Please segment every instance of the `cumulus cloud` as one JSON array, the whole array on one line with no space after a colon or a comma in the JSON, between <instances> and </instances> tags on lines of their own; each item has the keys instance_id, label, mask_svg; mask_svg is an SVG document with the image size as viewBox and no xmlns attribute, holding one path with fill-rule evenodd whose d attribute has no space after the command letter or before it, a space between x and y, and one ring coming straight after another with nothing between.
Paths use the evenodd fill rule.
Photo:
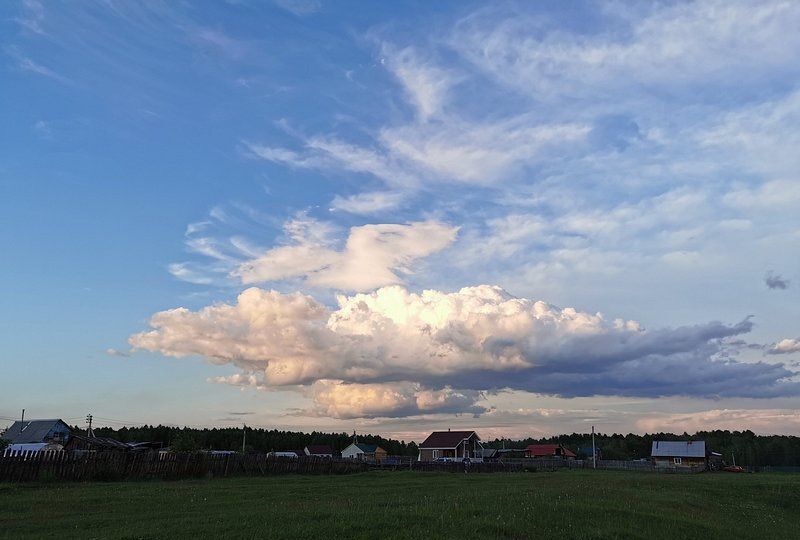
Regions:
<instances>
[{"instance_id":1,"label":"cumulus cloud","mask_svg":"<svg viewBox=\"0 0 800 540\"><path fill-rule=\"evenodd\" d=\"M771 347L767 350L768 354L787 354L800 352L800 339L787 338L780 341L776 343Z\"/></svg>"},{"instance_id":2,"label":"cumulus cloud","mask_svg":"<svg viewBox=\"0 0 800 540\"><path fill-rule=\"evenodd\" d=\"M316 407L307 413L319 416L341 419L387 417L399 417L438 413L468 413L479 414L485 412L485 408L474 404L481 397L479 392L474 390L455 390L449 387L438 389L427 389L416 383L403 382L393 383L371 383L363 384L345 383L341 381L322 380L313 384L309 392Z\"/></svg>"},{"instance_id":3,"label":"cumulus cloud","mask_svg":"<svg viewBox=\"0 0 800 540\"><path fill-rule=\"evenodd\" d=\"M788 288L790 284L789 280L784 278L780 275L772 272L768 272L765 277L764 281L766 285L769 289L777 289L784 290Z\"/></svg>"},{"instance_id":4,"label":"cumulus cloud","mask_svg":"<svg viewBox=\"0 0 800 540\"><path fill-rule=\"evenodd\" d=\"M254 259L240 264L231 274L247 284L301 277L310 285L356 291L373 289L385 285L403 283L400 274L411 273L410 263L441 250L454 241L458 229L435 221L425 221L406 224L371 224L351 228L344 249L338 250L331 246L327 238L315 238L300 231L292 236L293 244L271 249Z\"/></svg>"},{"instance_id":5,"label":"cumulus cloud","mask_svg":"<svg viewBox=\"0 0 800 540\"><path fill-rule=\"evenodd\" d=\"M233 364L242 371L223 382L265 388L310 386L319 409L341 416L409 414L428 410L474 412L476 392L511 389L562 396L619 395L627 396L768 397L798 395L800 384L790 379L795 375L782 364L738 362L721 356L723 339L748 332L753 325L747 320L734 325L713 323L649 331L633 321L607 319L603 316L513 296L497 287L483 285L449 293L431 290L417 294L395 285L370 293L339 297L337 309L330 309L310 297L299 293L288 294L251 288L240 294L235 304L216 304L194 312L181 307L155 314L150 321L151 330L130 336L131 346L177 357L199 355L219 364ZM375 403L362 406L360 396L375 395Z\"/></svg>"}]
</instances>

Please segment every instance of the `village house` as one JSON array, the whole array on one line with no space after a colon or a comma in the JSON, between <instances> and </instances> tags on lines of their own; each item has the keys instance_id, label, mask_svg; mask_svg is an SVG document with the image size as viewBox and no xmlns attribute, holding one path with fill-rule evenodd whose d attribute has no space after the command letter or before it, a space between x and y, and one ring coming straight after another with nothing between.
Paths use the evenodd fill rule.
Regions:
<instances>
[{"instance_id":1,"label":"village house","mask_svg":"<svg viewBox=\"0 0 800 540\"><path fill-rule=\"evenodd\" d=\"M651 458L656 468L699 469L706 469L708 465L708 457L704 441L652 441Z\"/></svg>"},{"instance_id":2,"label":"village house","mask_svg":"<svg viewBox=\"0 0 800 540\"><path fill-rule=\"evenodd\" d=\"M304 448L304 452L306 456L312 457L331 458L333 457L333 451L331 447L327 445L309 445Z\"/></svg>"},{"instance_id":3,"label":"village house","mask_svg":"<svg viewBox=\"0 0 800 540\"><path fill-rule=\"evenodd\" d=\"M353 459L372 462L379 463L385 460L388 454L384 449L377 445L362 443L358 443L355 431L353 434L353 442L342 451L342 458L349 459Z\"/></svg>"},{"instance_id":4,"label":"village house","mask_svg":"<svg viewBox=\"0 0 800 540\"><path fill-rule=\"evenodd\" d=\"M461 460L465 458L481 458L483 449L480 438L475 431L440 431L431 433L419 447L418 461L434 461L445 458L446 459Z\"/></svg>"},{"instance_id":5,"label":"village house","mask_svg":"<svg viewBox=\"0 0 800 540\"><path fill-rule=\"evenodd\" d=\"M71 436L71 429L62 419L36 419L32 420L16 421L0 436L0 438L9 441L8 451L17 451L61 450Z\"/></svg>"},{"instance_id":6,"label":"village house","mask_svg":"<svg viewBox=\"0 0 800 540\"><path fill-rule=\"evenodd\" d=\"M365 443L357 443L353 442L341 452L343 458L379 463L387 457L388 453L379 446Z\"/></svg>"},{"instance_id":7,"label":"village house","mask_svg":"<svg viewBox=\"0 0 800 540\"><path fill-rule=\"evenodd\" d=\"M558 444L536 444L527 446L524 451L524 456L527 458L551 458L574 459L577 457L575 453L566 448L562 445Z\"/></svg>"}]
</instances>

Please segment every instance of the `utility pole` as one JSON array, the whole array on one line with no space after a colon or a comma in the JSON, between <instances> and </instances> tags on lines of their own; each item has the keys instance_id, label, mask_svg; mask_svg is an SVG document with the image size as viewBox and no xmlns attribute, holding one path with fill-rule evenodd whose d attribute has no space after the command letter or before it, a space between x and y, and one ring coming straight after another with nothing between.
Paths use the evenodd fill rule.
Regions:
<instances>
[{"instance_id":1,"label":"utility pole","mask_svg":"<svg viewBox=\"0 0 800 540\"><path fill-rule=\"evenodd\" d=\"M243 455L245 453L246 433L246 424L243 423L243 434L242 447L242 451Z\"/></svg>"},{"instance_id":2,"label":"utility pole","mask_svg":"<svg viewBox=\"0 0 800 540\"><path fill-rule=\"evenodd\" d=\"M88 425L87 434L88 438L94 438L95 436L92 427L92 421L93 417L91 413L86 416L86 421Z\"/></svg>"},{"instance_id":3,"label":"utility pole","mask_svg":"<svg viewBox=\"0 0 800 540\"><path fill-rule=\"evenodd\" d=\"M592 448L593 454L592 458L593 464L593 469L596 469L596 454L595 437L595 433L594 426L592 426Z\"/></svg>"},{"instance_id":4,"label":"utility pole","mask_svg":"<svg viewBox=\"0 0 800 540\"><path fill-rule=\"evenodd\" d=\"M23 423L24 423L25 411L24 407L22 410L21 421Z\"/></svg>"}]
</instances>

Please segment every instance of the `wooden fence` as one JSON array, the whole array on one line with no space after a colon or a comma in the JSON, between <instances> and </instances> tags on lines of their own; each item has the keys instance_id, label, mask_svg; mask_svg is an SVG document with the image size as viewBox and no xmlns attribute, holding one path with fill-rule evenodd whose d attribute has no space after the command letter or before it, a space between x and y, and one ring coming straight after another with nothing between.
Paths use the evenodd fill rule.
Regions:
<instances>
[{"instance_id":1,"label":"wooden fence","mask_svg":"<svg viewBox=\"0 0 800 540\"><path fill-rule=\"evenodd\" d=\"M519 465L522 470L550 471L564 468L573 469L593 469L592 459L574 459L522 458L503 459L504 463ZM652 461L628 460L597 460L596 468L606 470L628 470L669 473L694 473L706 470L705 466L685 467L655 467Z\"/></svg>"},{"instance_id":2,"label":"wooden fence","mask_svg":"<svg viewBox=\"0 0 800 540\"><path fill-rule=\"evenodd\" d=\"M509 472L519 472L524 469L521 465L514 463L492 462L472 462L467 465L461 462L427 462L413 461L411 465L410 469L414 471L433 472L451 472L486 473ZM408 465L405 470L409 470Z\"/></svg>"},{"instance_id":3,"label":"wooden fence","mask_svg":"<svg viewBox=\"0 0 800 540\"><path fill-rule=\"evenodd\" d=\"M261 476L281 474L345 474L369 470L369 465L358 461L303 457L295 459L273 457L265 454L238 454L216 455L205 453L178 453L160 454L155 452L14 452L0 457L0 482L46 481L51 480L74 481L143 479L151 478L172 479L198 477Z\"/></svg>"},{"instance_id":4,"label":"wooden fence","mask_svg":"<svg viewBox=\"0 0 800 540\"><path fill-rule=\"evenodd\" d=\"M259 454L160 453L154 452L102 452L27 451L23 452L8 452L0 458L0 482L46 481L50 480L71 481L144 479L152 478L169 479L200 477L261 476L284 474L347 474L377 469L392 470L409 470L426 472L483 473L534 471L546 471L566 468L592 469L592 460L540 459L511 459L493 462L472 462L468 466L460 462L424 462L400 460L377 464L355 460L302 457L295 459ZM649 461L598 460L597 469L636 470L669 473L700 472L703 468L657 468Z\"/></svg>"}]
</instances>

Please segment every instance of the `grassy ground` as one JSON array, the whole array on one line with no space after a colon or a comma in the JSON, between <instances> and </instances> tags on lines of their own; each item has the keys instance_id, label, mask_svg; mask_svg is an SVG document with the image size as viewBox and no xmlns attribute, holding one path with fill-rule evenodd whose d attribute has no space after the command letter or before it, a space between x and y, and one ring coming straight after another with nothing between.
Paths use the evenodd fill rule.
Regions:
<instances>
[{"instance_id":1,"label":"grassy ground","mask_svg":"<svg viewBox=\"0 0 800 540\"><path fill-rule=\"evenodd\" d=\"M407 473L378 472L347 476L285 476L281 477L115 483L0 485L0 538L271 538L354 539L371 538L540 538L546 534L558 539L585 538L704 538L800 538L800 474L725 474L675 475L603 471L560 471L548 473L488 474Z\"/></svg>"}]
</instances>

